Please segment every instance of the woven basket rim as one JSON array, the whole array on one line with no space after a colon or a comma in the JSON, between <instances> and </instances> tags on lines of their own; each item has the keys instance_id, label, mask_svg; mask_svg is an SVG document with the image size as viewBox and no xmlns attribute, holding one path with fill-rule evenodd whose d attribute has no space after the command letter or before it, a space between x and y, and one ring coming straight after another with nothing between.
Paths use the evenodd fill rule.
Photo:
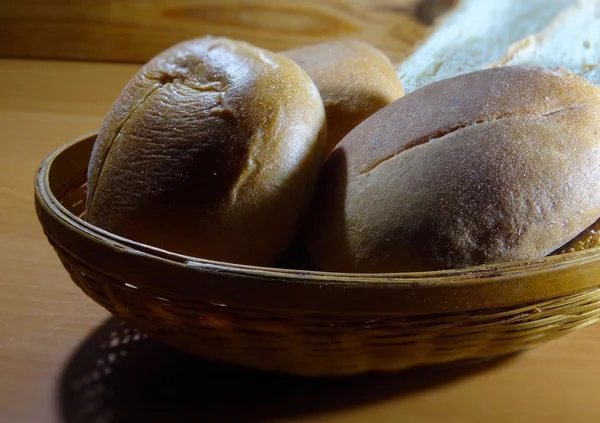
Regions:
<instances>
[{"instance_id":1,"label":"woven basket rim","mask_svg":"<svg viewBox=\"0 0 600 423\"><path fill-rule=\"evenodd\" d=\"M377 273L347 273L310 270L285 269L238 264L205 259L183 255L136 242L113 234L92 225L67 210L53 194L49 185L49 172L53 162L58 156L77 144L95 137L97 130L83 135L57 148L44 159L38 168L35 179L35 196L52 211L55 217L84 235L90 237L115 249L132 253L152 256L197 270L252 276L262 279L269 279L321 284L367 284L406 285L424 287L428 286L439 287L450 284L455 287L459 284L471 284L515 278L522 274L541 273L577 264L581 265L600 260L600 247L533 259L482 265L465 268L419 272Z\"/></svg>"},{"instance_id":2,"label":"woven basket rim","mask_svg":"<svg viewBox=\"0 0 600 423\"><path fill-rule=\"evenodd\" d=\"M46 234L72 280L84 293L112 313L126 319L164 342L198 355L262 369L316 375L352 374L372 370L397 370L411 366L503 354L520 350L598 322L600 252L590 250L537 260L451 271L439 271L420 274L342 274L253 267L191 258L129 241L94 227L68 210L69 204L78 215L83 205L83 175L95 136L93 132L64 145L48 156L38 170L35 180L36 211Z\"/></svg>"}]
</instances>

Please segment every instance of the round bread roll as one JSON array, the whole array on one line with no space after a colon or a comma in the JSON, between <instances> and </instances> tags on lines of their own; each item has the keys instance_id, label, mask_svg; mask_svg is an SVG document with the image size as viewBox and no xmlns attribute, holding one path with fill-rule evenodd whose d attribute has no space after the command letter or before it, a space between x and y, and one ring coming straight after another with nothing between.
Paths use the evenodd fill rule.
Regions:
<instances>
[{"instance_id":1,"label":"round bread roll","mask_svg":"<svg viewBox=\"0 0 600 423\"><path fill-rule=\"evenodd\" d=\"M154 57L129 82L111 108L99 132L89 165L86 220L92 224L123 237L166 250L202 258L254 265L272 264L292 241L307 214L324 156L326 129L325 111L318 90L307 74L291 59L255 47L243 42L221 38L205 37L180 43Z\"/></svg>"},{"instance_id":2,"label":"round bread roll","mask_svg":"<svg viewBox=\"0 0 600 423\"><path fill-rule=\"evenodd\" d=\"M355 40L336 40L286 51L282 53L296 62L307 72L318 88L326 108L327 122L327 154L331 151L339 141L357 125L378 110L403 96L403 88L390 61L381 51L367 43Z\"/></svg>"},{"instance_id":3,"label":"round bread roll","mask_svg":"<svg viewBox=\"0 0 600 423\"><path fill-rule=\"evenodd\" d=\"M600 88L566 71L535 68L505 67L474 72L431 84L404 97L376 113L353 130L330 155L324 167L307 241L313 261L319 268L330 271L373 273L440 270L545 256L577 235L600 217Z\"/></svg>"}]
</instances>

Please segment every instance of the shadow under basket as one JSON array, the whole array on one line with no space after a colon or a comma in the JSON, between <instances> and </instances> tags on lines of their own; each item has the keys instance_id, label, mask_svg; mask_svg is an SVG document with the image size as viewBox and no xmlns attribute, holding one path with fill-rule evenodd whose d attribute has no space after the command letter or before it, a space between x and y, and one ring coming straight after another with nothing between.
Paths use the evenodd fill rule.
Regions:
<instances>
[{"instance_id":1,"label":"shadow under basket","mask_svg":"<svg viewBox=\"0 0 600 423\"><path fill-rule=\"evenodd\" d=\"M392 371L414 366L504 355L528 348L595 323L600 319L600 248L594 248L532 260L445 271L396 274L347 274L255 267L198 259L161 250L113 235L84 222L86 172L96 133L72 141L49 155L40 166L35 179L35 201L37 214L47 237L73 281L93 300L149 335L181 350L206 358L269 371L318 376L346 375L379 370Z\"/></svg>"}]
</instances>

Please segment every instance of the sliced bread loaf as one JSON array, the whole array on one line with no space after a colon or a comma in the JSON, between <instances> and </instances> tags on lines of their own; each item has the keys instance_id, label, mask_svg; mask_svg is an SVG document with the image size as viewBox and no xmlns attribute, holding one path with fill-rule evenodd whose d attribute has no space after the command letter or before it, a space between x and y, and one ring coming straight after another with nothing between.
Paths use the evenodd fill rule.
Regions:
<instances>
[{"instance_id":1,"label":"sliced bread loaf","mask_svg":"<svg viewBox=\"0 0 600 423\"><path fill-rule=\"evenodd\" d=\"M402 82L405 93L411 92L429 83L486 67L505 56L509 47L514 43L530 34L538 33L553 20L560 11L573 4L577 0L505 0L499 1L461 0L457 7L440 19L431 35L418 46L407 60L396 66L397 73Z\"/></svg>"},{"instance_id":2,"label":"sliced bread loaf","mask_svg":"<svg viewBox=\"0 0 600 423\"><path fill-rule=\"evenodd\" d=\"M561 12L544 30L529 36L514 44L505 57L493 64L493 67L508 65L538 66L547 68L560 67L585 78L596 84L600 84L600 72L597 68L600 58L600 0L582 0Z\"/></svg>"}]
</instances>

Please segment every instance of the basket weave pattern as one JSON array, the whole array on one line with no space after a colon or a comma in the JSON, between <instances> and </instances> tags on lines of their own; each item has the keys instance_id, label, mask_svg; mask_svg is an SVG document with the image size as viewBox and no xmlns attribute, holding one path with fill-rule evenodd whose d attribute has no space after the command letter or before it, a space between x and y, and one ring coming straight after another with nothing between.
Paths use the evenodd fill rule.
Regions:
<instances>
[{"instance_id":1,"label":"basket weave pattern","mask_svg":"<svg viewBox=\"0 0 600 423\"><path fill-rule=\"evenodd\" d=\"M166 298L157 293L139 290L125 282L109 278L103 273L87 267L55 244L55 250L75 283L89 296L112 313L121 317L148 333L182 350L205 357L267 370L313 375L337 375L358 373L370 370L398 370L416 365L439 363L468 358L480 358L506 354L525 349L600 321L600 289L590 289L557 299L522 306L488 310L422 316L334 314L268 312L264 310L236 308L223 304L195 301L172 297Z\"/></svg>"},{"instance_id":2,"label":"basket weave pattern","mask_svg":"<svg viewBox=\"0 0 600 423\"><path fill-rule=\"evenodd\" d=\"M229 267L203 267L194 269L182 266L179 258L168 259L126 245L114 246L111 240L91 229L87 232L74 217L82 217L85 210L85 176L94 136L86 136L59 150L43 164L36 180L36 210L48 239L73 281L94 301L148 334L182 350L208 358L266 370L307 375L343 375L375 370L399 370L412 366L491 357L523 350L600 321L600 250L549 259L544 272L515 267L486 273L472 272L466 282L455 276L435 280L409 279L385 279L377 284L353 274L336 281L306 272L293 283L276 272L276 279ZM315 306L315 300L324 300L328 306Z\"/></svg>"}]
</instances>

